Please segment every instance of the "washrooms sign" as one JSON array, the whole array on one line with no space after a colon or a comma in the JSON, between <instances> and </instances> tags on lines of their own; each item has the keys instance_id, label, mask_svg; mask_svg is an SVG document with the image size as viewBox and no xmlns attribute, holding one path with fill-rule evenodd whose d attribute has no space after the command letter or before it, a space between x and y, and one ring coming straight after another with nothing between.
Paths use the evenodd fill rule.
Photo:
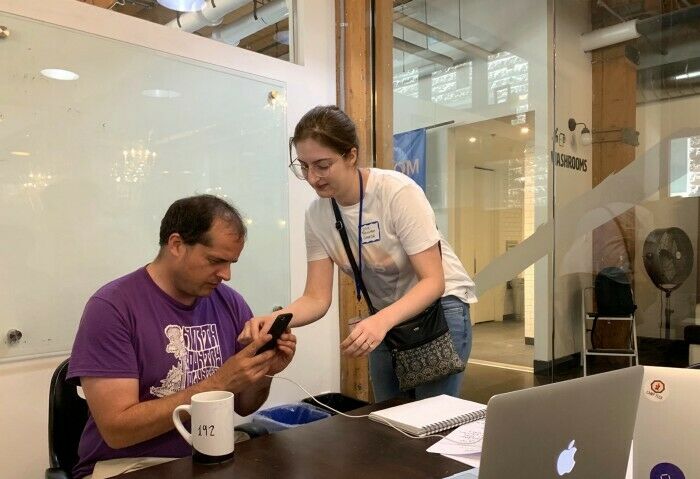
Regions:
<instances>
[{"instance_id":1,"label":"washrooms sign","mask_svg":"<svg viewBox=\"0 0 700 479\"><path fill-rule=\"evenodd\" d=\"M405 174L411 178L425 191L426 183L426 129L417 129L394 135L393 148L393 157L394 169Z\"/></svg>"},{"instance_id":2,"label":"washrooms sign","mask_svg":"<svg viewBox=\"0 0 700 479\"><path fill-rule=\"evenodd\" d=\"M586 159L570 155L552 151L551 153L552 161L555 166L569 169L577 171L584 172L588 171L588 160Z\"/></svg>"}]
</instances>

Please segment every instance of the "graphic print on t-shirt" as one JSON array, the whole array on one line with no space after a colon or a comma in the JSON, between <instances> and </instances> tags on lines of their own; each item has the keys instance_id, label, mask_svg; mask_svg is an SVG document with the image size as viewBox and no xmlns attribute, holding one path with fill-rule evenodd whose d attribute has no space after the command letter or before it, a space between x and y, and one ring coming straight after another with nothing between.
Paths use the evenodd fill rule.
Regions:
<instances>
[{"instance_id":1,"label":"graphic print on t-shirt","mask_svg":"<svg viewBox=\"0 0 700 479\"><path fill-rule=\"evenodd\" d=\"M215 372L222 364L222 353L215 323L197 326L189 326L169 325L164 328L164 333L169 342L166 348L166 352L172 354L176 358L177 362L168 372L165 379L161 380L161 386L152 386L149 391L153 396L164 397L186 388L201 381Z\"/></svg>"}]
</instances>

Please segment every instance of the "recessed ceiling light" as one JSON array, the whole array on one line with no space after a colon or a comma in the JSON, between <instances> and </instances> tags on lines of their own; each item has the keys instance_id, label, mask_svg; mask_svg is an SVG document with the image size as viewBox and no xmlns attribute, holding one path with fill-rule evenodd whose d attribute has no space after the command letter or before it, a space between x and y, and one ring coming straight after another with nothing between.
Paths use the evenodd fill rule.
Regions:
<instances>
[{"instance_id":1,"label":"recessed ceiling light","mask_svg":"<svg viewBox=\"0 0 700 479\"><path fill-rule=\"evenodd\" d=\"M522 126L520 130L521 134L526 134L530 132L529 127L525 126L523 128Z\"/></svg>"},{"instance_id":2,"label":"recessed ceiling light","mask_svg":"<svg viewBox=\"0 0 700 479\"><path fill-rule=\"evenodd\" d=\"M471 143L474 143L478 140L474 137L470 137L468 141Z\"/></svg>"},{"instance_id":3,"label":"recessed ceiling light","mask_svg":"<svg viewBox=\"0 0 700 479\"><path fill-rule=\"evenodd\" d=\"M17 156L25 157L30 156L30 153L25 151L14 151L10 152L12 155Z\"/></svg>"},{"instance_id":4,"label":"recessed ceiling light","mask_svg":"<svg viewBox=\"0 0 700 479\"><path fill-rule=\"evenodd\" d=\"M80 76L76 73L68 70L58 69L44 69L40 71L42 75L50 79L60 80L64 81L68 81L77 80Z\"/></svg>"},{"instance_id":5,"label":"recessed ceiling light","mask_svg":"<svg viewBox=\"0 0 700 479\"><path fill-rule=\"evenodd\" d=\"M158 89L148 89L142 91L142 95L153 98L176 98L181 96L181 93L172 90Z\"/></svg>"}]
</instances>

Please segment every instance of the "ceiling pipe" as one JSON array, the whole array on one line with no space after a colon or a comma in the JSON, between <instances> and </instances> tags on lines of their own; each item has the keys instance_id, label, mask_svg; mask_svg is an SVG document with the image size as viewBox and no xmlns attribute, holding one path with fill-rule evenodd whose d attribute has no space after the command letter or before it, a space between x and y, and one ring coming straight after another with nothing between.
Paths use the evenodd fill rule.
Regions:
<instances>
[{"instance_id":1,"label":"ceiling pipe","mask_svg":"<svg viewBox=\"0 0 700 479\"><path fill-rule=\"evenodd\" d=\"M637 103L641 104L700 94L700 59L694 58L686 60L657 66L637 71Z\"/></svg>"},{"instance_id":2,"label":"ceiling pipe","mask_svg":"<svg viewBox=\"0 0 700 479\"><path fill-rule=\"evenodd\" d=\"M258 9L256 15L252 13L245 16L219 29L215 30L212 34L211 38L233 45L238 45L242 39L255 33L288 17L289 13L286 0L273 0Z\"/></svg>"},{"instance_id":3,"label":"ceiling pipe","mask_svg":"<svg viewBox=\"0 0 700 479\"><path fill-rule=\"evenodd\" d=\"M205 27L218 26L225 15L250 3L250 0L215 0L217 1L208 0L202 10L194 12L188 12L180 15L175 19L165 24L169 27L189 32L195 32Z\"/></svg>"},{"instance_id":4,"label":"ceiling pipe","mask_svg":"<svg viewBox=\"0 0 700 479\"><path fill-rule=\"evenodd\" d=\"M678 24L694 21L700 18L700 4L692 7L677 10L645 19L624 21L618 24L595 30L581 35L581 47L586 52L620 43L641 37L648 39L649 35ZM602 0L598 0L598 5L608 9L615 14ZM663 49L652 43L651 44L663 54L667 53Z\"/></svg>"},{"instance_id":5,"label":"ceiling pipe","mask_svg":"<svg viewBox=\"0 0 700 479\"><path fill-rule=\"evenodd\" d=\"M580 38L581 48L586 52L594 50L638 38L641 36L637 29L637 20L630 20L582 34Z\"/></svg>"}]
</instances>

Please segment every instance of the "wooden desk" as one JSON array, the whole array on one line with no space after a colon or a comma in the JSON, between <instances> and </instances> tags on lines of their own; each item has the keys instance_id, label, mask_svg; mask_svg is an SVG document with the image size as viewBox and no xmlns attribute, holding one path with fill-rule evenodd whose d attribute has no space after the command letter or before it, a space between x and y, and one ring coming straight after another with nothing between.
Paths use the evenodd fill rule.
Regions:
<instances>
[{"instance_id":1,"label":"wooden desk","mask_svg":"<svg viewBox=\"0 0 700 479\"><path fill-rule=\"evenodd\" d=\"M194 464L189 457L120 476L129 479L201 478L212 479L280 478L287 479L340 479L443 478L471 468L465 465L437 454L432 454L425 451L438 438L420 439L410 439L386 425L377 423L366 418L352 420L338 415L312 423L236 444L234 460L227 463L210 466ZM352 413L365 414L373 410L381 409L396 402L367 406Z\"/></svg>"}]
</instances>

